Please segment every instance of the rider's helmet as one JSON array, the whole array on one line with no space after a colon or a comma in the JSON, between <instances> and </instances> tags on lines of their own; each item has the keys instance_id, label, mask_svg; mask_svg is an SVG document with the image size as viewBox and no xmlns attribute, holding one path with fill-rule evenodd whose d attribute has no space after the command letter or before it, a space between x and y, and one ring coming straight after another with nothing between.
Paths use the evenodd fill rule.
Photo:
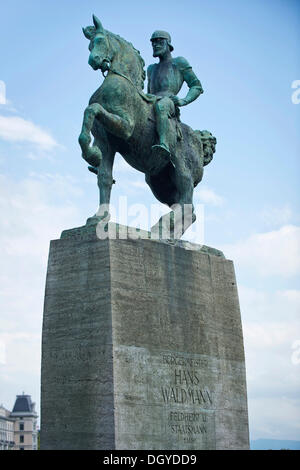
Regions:
<instances>
[{"instance_id":1,"label":"rider's helmet","mask_svg":"<svg viewBox=\"0 0 300 470\"><path fill-rule=\"evenodd\" d=\"M150 40L152 41L154 39L160 38L165 39L167 40L170 50L171 51L175 50L174 49L171 43L171 37L169 33L165 31L160 30L156 30L152 35Z\"/></svg>"}]
</instances>

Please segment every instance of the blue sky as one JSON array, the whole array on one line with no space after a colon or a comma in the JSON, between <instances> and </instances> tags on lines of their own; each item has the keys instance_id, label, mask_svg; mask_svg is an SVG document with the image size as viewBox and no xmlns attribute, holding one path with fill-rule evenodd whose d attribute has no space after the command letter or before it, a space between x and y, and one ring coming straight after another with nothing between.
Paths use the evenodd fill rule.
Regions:
<instances>
[{"instance_id":1,"label":"blue sky","mask_svg":"<svg viewBox=\"0 0 300 470\"><path fill-rule=\"evenodd\" d=\"M300 338L299 317L300 298L299 281L300 266L299 255L299 205L300 105L292 102L292 83L300 78L300 5L298 1L258 0L199 1L191 0L188 5L178 1L127 2L73 1L12 1L1 4L0 27L0 79L6 86L6 102L0 106L0 185L2 262L0 268L1 291L0 360L0 400L8 407L12 406L14 397L23 390L39 402L39 358L44 286L49 239L58 238L63 229L81 225L97 210L98 192L94 175L88 173L77 142L84 110L90 96L102 81L102 75L88 67L88 42L82 34L81 27L90 24L93 12L100 18L105 28L126 38L140 51L147 65L154 61L149 39L155 28L170 31L175 55L186 56L202 83L204 95L182 110L182 120L195 129L208 129L217 137L218 143L214 160L205 170L203 181L195 190L195 203L204 204L205 224L205 244L222 249L227 257L234 260L238 283L245 340L251 438L300 439L299 418L299 364L297 360L297 342ZM130 168L119 155L116 160L112 201L116 206L120 196L127 195L129 204L141 202L148 206L156 202L141 174Z\"/></svg>"}]
</instances>

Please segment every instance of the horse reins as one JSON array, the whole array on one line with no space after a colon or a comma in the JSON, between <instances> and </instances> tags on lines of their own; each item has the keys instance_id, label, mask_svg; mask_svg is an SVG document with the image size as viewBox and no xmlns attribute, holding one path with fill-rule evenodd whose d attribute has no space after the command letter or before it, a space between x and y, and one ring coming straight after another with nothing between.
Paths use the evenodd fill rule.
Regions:
<instances>
[{"instance_id":1,"label":"horse reins","mask_svg":"<svg viewBox=\"0 0 300 470\"><path fill-rule=\"evenodd\" d=\"M154 98L151 98L144 94L144 92L140 90L139 89L132 81L132 80L125 75L111 68L109 68L106 75L103 74L106 73L102 71L102 74L105 79L106 79L109 73L110 72L111 72L126 79L136 90L141 97L147 102L152 103L155 101Z\"/></svg>"}]
</instances>

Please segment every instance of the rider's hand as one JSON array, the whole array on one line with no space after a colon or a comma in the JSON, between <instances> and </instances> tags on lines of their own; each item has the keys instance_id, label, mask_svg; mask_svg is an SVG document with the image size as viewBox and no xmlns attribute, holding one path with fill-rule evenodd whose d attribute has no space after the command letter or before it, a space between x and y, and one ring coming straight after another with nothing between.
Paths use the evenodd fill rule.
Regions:
<instances>
[{"instance_id":1,"label":"rider's hand","mask_svg":"<svg viewBox=\"0 0 300 470\"><path fill-rule=\"evenodd\" d=\"M173 102L175 105L176 106L181 107L179 106L184 106L186 104L184 99L181 99L177 96L173 95L171 96L170 97L170 98Z\"/></svg>"}]
</instances>

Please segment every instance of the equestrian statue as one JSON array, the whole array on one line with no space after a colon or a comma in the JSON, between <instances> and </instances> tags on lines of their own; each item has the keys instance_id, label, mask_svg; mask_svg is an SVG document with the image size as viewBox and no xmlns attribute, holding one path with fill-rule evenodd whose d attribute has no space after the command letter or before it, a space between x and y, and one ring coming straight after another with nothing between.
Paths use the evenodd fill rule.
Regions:
<instances>
[{"instance_id":1,"label":"equestrian statue","mask_svg":"<svg viewBox=\"0 0 300 470\"><path fill-rule=\"evenodd\" d=\"M185 58L172 56L173 47L169 33L160 30L153 33L151 39L154 57L159 57L159 62L149 66L147 70L148 85L147 94L143 92L146 75L144 69L145 64L138 50L130 43L119 36L104 29L99 19L93 15L93 25L82 29L89 42L89 65L95 70L100 69L105 78L102 84L91 97L88 106L85 110L82 128L79 139L83 157L89 165L88 169L97 175L100 198L98 219L109 221L109 208L111 189L114 182L112 173L115 154L119 152L132 167L145 174L145 179L157 199L171 208L171 212L161 217L155 227L163 231L166 225L170 233L170 238L180 238L184 232L196 219L193 204L193 190L202 179L204 166L211 162L215 151L216 139L209 131L194 130L180 121L180 108L197 99L203 91L200 81ZM184 99L177 96L184 82L190 89ZM191 207L191 217L184 221L185 207ZM181 222L176 230L176 220ZM91 146L91 133L94 139Z\"/></svg>"}]
</instances>

